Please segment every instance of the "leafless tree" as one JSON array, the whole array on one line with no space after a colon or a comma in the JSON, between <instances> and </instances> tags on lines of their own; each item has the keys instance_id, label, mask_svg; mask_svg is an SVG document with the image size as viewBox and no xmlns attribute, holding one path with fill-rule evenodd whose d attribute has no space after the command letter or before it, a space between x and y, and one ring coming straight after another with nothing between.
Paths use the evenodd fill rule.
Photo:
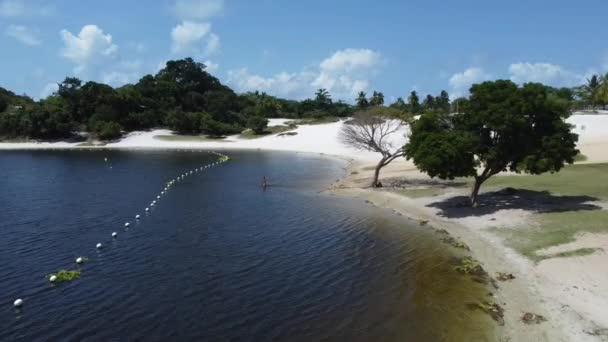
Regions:
<instances>
[{"instance_id":1,"label":"leafless tree","mask_svg":"<svg viewBox=\"0 0 608 342\"><path fill-rule=\"evenodd\" d=\"M382 157L376 166L372 186L377 188L380 184L378 181L381 169L397 158L404 156L404 150L403 146L393 146L390 140L390 136L399 132L404 126L404 122L398 119L380 116L365 112L361 112L354 115L353 119L344 124L340 132L340 140L345 144L354 148L364 150L381 153Z\"/></svg>"}]
</instances>

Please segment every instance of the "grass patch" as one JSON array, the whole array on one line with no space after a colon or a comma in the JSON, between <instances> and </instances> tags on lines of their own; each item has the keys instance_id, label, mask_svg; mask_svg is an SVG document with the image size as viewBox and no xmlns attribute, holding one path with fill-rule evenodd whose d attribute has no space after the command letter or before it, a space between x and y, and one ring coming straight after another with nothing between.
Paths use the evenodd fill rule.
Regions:
<instances>
[{"instance_id":1,"label":"grass patch","mask_svg":"<svg viewBox=\"0 0 608 342\"><path fill-rule=\"evenodd\" d=\"M578 250L574 255L565 254L546 256L537 254L537 251L553 246L569 243L575 241L576 235L583 232L594 233L608 233L608 211L602 210L593 210L591 211L581 211L550 213L542 214L538 215L538 227L533 227L521 228L510 230L495 230L500 235L506 238L507 245L513 248L520 253L534 261L538 262L544 259L555 257L582 256L592 253L589 249Z\"/></svg>"},{"instance_id":2,"label":"grass patch","mask_svg":"<svg viewBox=\"0 0 608 342\"><path fill-rule=\"evenodd\" d=\"M290 124L288 125L283 125L271 126L266 129L262 134L256 134L250 129L243 131L239 137L245 139L254 139L259 138L270 135L277 134L290 131L296 129L298 125Z\"/></svg>"},{"instance_id":3,"label":"grass patch","mask_svg":"<svg viewBox=\"0 0 608 342\"><path fill-rule=\"evenodd\" d=\"M104 146L107 144L103 142L96 143L92 142L88 141L90 142L83 142L76 145L78 147L95 147Z\"/></svg>"},{"instance_id":4,"label":"grass patch","mask_svg":"<svg viewBox=\"0 0 608 342\"><path fill-rule=\"evenodd\" d=\"M481 188L486 190L509 187L540 191L548 191L563 195L584 195L596 197L601 199L608 200L608 163L602 164L587 164L569 165L556 174L496 176L489 179Z\"/></svg>"},{"instance_id":5,"label":"grass patch","mask_svg":"<svg viewBox=\"0 0 608 342\"><path fill-rule=\"evenodd\" d=\"M286 124L291 125L289 124L302 125L314 125L325 124L337 122L341 119L339 117L327 116L328 117L314 118L308 118L298 119L291 121L286 122Z\"/></svg>"},{"instance_id":6,"label":"grass patch","mask_svg":"<svg viewBox=\"0 0 608 342\"><path fill-rule=\"evenodd\" d=\"M222 141L223 137L215 138L217 137L211 137L204 135L157 135L152 138L159 140L166 141Z\"/></svg>"},{"instance_id":7,"label":"grass patch","mask_svg":"<svg viewBox=\"0 0 608 342\"><path fill-rule=\"evenodd\" d=\"M57 279L53 282L57 284L72 281L79 278L80 278L81 272L77 270L61 270L55 273L47 275L47 279L49 279L53 276L57 277L55 278Z\"/></svg>"}]
</instances>

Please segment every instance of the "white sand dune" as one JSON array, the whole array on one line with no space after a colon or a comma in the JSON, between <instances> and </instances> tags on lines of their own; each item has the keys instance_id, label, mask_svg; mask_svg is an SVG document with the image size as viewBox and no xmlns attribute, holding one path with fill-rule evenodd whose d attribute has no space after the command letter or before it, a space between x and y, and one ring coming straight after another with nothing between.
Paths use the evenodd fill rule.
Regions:
<instances>
[{"instance_id":1,"label":"white sand dune","mask_svg":"<svg viewBox=\"0 0 608 342\"><path fill-rule=\"evenodd\" d=\"M110 143L105 146L111 148L146 148L150 149L189 148L218 149L251 149L274 150L321 153L355 159L362 162L370 162L378 159L378 153L358 150L344 145L339 138L339 133L344 121L334 123L314 125L302 125L293 131L297 135L274 135L251 139L243 139L236 136L231 136L223 140L187 141L172 141L157 139L163 135L174 135L170 130L162 129L143 132L132 132L118 142ZM574 114L567 121L575 126L574 132L579 134L579 148L588 158L587 162L608 162L608 115L588 115ZM22 143L0 143L0 149L26 149L73 148L78 147L78 143L58 142L26 142ZM406 128L391 137L391 141L396 147L406 142ZM291 119L270 119L270 126L282 125Z\"/></svg>"}]
</instances>

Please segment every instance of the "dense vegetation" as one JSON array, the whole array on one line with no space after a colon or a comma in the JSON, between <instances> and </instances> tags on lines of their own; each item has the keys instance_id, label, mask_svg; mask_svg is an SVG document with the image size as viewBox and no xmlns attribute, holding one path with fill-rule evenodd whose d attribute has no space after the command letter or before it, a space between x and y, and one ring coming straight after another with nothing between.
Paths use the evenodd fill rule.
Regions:
<instances>
[{"instance_id":1,"label":"dense vegetation","mask_svg":"<svg viewBox=\"0 0 608 342\"><path fill-rule=\"evenodd\" d=\"M277 117L302 118L345 117L352 114L354 107L340 101L333 101L327 90L319 89L314 98L298 101L277 98L264 93L255 92L237 94L205 70L206 65L187 59L170 61L155 75L146 75L135 84L128 84L118 88L92 81L84 83L77 78L69 77L59 84L57 92L37 102L24 95L20 96L0 87L0 139L28 138L49 140L70 138L77 132L87 132L102 140L119 138L124 132L161 127L168 127L181 134L206 134L212 136L221 136L240 133L248 127L257 133L264 133L268 118Z\"/></svg>"},{"instance_id":2,"label":"dense vegetation","mask_svg":"<svg viewBox=\"0 0 608 342\"><path fill-rule=\"evenodd\" d=\"M457 111L468 99L457 99L451 102L447 92L443 91L437 96L427 95L421 99L416 91L412 91L405 102L401 97L386 107L383 93L374 91L369 97L362 91L355 100L355 105L333 100L325 89L319 89L312 98L299 101L278 98L264 93L254 92L238 94L207 72L205 65L188 58L169 62L155 75L145 75L135 84L129 84L116 88L98 82L90 81L85 83L77 78L69 77L59 84L59 89L49 97L36 101L25 95L20 96L0 87L0 139L68 139L82 132L88 132L92 137L104 140L116 139L126 132L164 126L183 134L205 134L213 137L240 133L247 128L256 134L266 133L267 118L280 117L315 120L351 116L356 110L386 111L396 115L416 115L424 113L445 113ZM587 85L572 89L566 88L557 89L547 88L549 95L571 108L605 106L608 102L608 75L603 77L593 76Z\"/></svg>"}]
</instances>

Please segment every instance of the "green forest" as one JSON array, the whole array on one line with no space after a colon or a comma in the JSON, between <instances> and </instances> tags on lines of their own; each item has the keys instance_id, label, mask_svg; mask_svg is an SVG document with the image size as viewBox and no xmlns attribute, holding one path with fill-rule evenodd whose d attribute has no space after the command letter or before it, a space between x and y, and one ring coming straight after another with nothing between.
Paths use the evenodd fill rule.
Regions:
<instances>
[{"instance_id":1,"label":"green forest","mask_svg":"<svg viewBox=\"0 0 608 342\"><path fill-rule=\"evenodd\" d=\"M145 75L135 84L129 84L116 88L93 81L86 82L74 77L67 77L60 83L57 91L47 98L36 101L26 95L18 95L0 86L0 140L28 139L47 140L62 140L75 138L79 133L88 132L90 137L101 140L114 140L128 132L162 127L166 127L180 134L204 134L214 138L243 132L249 128L258 135L264 133L269 118L317 119L347 117L360 110L380 110L391 115L405 117L430 112L445 113L456 110L468 100L464 98L451 101L447 91L442 91L436 96L430 95L420 98L416 91L412 91L406 100L399 98L393 103L387 105L381 92L375 91L370 95L360 92L353 105L340 101L333 101L328 90L320 89L308 99L300 101L279 98L260 92L237 93L206 71L206 66L189 58L167 62L165 67L154 75ZM552 96L573 108L604 106L608 103L606 88L606 78L594 76L587 85L576 88L549 88Z\"/></svg>"}]
</instances>

